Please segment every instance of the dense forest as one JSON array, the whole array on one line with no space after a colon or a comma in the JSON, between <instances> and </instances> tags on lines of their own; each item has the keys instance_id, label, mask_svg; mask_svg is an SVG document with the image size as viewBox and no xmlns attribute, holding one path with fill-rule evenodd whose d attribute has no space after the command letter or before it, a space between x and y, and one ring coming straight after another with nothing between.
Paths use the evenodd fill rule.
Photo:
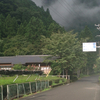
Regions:
<instances>
[{"instance_id":1,"label":"dense forest","mask_svg":"<svg viewBox=\"0 0 100 100\"><path fill-rule=\"evenodd\" d=\"M52 18L49 12L49 10L48 8L45 12L43 8L44 7L37 7L35 3L30 0L0 0L0 55L3 56L21 55L40 54L42 54L41 50L42 42L41 44L40 39L41 35L43 35L47 37L51 37L49 36L54 32L59 32L57 31L63 32L64 30L64 28L60 27Z\"/></svg>"},{"instance_id":2,"label":"dense forest","mask_svg":"<svg viewBox=\"0 0 100 100\"><path fill-rule=\"evenodd\" d=\"M29 0L0 0L0 56L6 56L25 55L38 55L47 54L61 57L57 60L59 61L52 62L52 68L54 72L54 74L56 70L56 74L61 74L63 69L66 70L66 75L68 70L72 71L75 69L77 69L77 71L81 70L82 72L86 72L88 75L89 71L92 72L93 72L93 64L94 64L97 57L97 52L93 53L83 53L82 50L82 42L91 42L95 41L94 35L87 26L84 25L84 30L81 30L81 32L79 27L79 32L76 34L74 31L66 32L64 28L62 27L57 23L53 20L50 14L49 9L45 10L44 9L43 7L38 7L33 1ZM73 30L72 28L68 30ZM77 30L76 28L75 32Z\"/></svg>"}]
</instances>

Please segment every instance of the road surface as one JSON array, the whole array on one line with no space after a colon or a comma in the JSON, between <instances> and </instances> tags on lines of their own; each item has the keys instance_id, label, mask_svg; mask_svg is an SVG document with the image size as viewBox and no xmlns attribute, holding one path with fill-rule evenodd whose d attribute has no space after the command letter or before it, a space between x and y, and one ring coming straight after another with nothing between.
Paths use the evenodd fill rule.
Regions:
<instances>
[{"instance_id":1,"label":"road surface","mask_svg":"<svg viewBox=\"0 0 100 100\"><path fill-rule=\"evenodd\" d=\"M35 95L32 95L28 97L19 99L20 100L100 100L100 87L98 83L98 77L100 76L93 76L89 77L83 78L75 82L68 84L57 87L54 88L48 91L43 92Z\"/></svg>"}]
</instances>

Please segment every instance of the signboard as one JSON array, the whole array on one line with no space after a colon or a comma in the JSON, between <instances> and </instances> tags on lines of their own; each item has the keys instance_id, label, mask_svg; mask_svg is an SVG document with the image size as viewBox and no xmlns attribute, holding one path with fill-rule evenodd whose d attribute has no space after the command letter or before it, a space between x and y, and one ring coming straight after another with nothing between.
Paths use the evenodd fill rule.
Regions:
<instances>
[{"instance_id":1,"label":"signboard","mask_svg":"<svg viewBox=\"0 0 100 100\"><path fill-rule=\"evenodd\" d=\"M96 42L86 42L88 43L83 43L83 52L96 52Z\"/></svg>"}]
</instances>

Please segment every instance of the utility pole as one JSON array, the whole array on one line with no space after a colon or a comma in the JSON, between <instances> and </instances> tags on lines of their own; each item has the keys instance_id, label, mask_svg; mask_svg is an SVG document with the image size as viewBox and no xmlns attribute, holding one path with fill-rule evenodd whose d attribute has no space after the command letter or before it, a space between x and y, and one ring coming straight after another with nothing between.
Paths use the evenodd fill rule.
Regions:
<instances>
[{"instance_id":1,"label":"utility pole","mask_svg":"<svg viewBox=\"0 0 100 100\"><path fill-rule=\"evenodd\" d=\"M96 24L94 25L98 27L97 28L100 32L100 24L97 25ZM99 46L97 47L100 48L100 42L99 40L98 43ZM99 50L99 58L100 56L100 49ZM100 37L100 35L95 36L98 37Z\"/></svg>"}]
</instances>

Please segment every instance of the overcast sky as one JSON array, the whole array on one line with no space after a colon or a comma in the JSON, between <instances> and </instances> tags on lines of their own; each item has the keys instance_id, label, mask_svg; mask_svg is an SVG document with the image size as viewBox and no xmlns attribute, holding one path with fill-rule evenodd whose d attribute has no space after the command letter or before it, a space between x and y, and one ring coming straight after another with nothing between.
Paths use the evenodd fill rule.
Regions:
<instances>
[{"instance_id":1,"label":"overcast sky","mask_svg":"<svg viewBox=\"0 0 100 100\"><path fill-rule=\"evenodd\" d=\"M42 5L44 8L45 9L49 8L51 16L52 16L52 18L62 26L66 27L70 25L75 24L75 19L77 23L78 22L81 22L85 20L85 21L87 20L94 21L97 25L98 23L96 22L100 22L99 19L100 19L99 15L100 17L100 0L94 0L94 3L93 0L84 0L84 2L80 2L83 0L31 0L34 1L36 4L37 5L41 7ZM80 19L83 18L83 20Z\"/></svg>"}]
</instances>

